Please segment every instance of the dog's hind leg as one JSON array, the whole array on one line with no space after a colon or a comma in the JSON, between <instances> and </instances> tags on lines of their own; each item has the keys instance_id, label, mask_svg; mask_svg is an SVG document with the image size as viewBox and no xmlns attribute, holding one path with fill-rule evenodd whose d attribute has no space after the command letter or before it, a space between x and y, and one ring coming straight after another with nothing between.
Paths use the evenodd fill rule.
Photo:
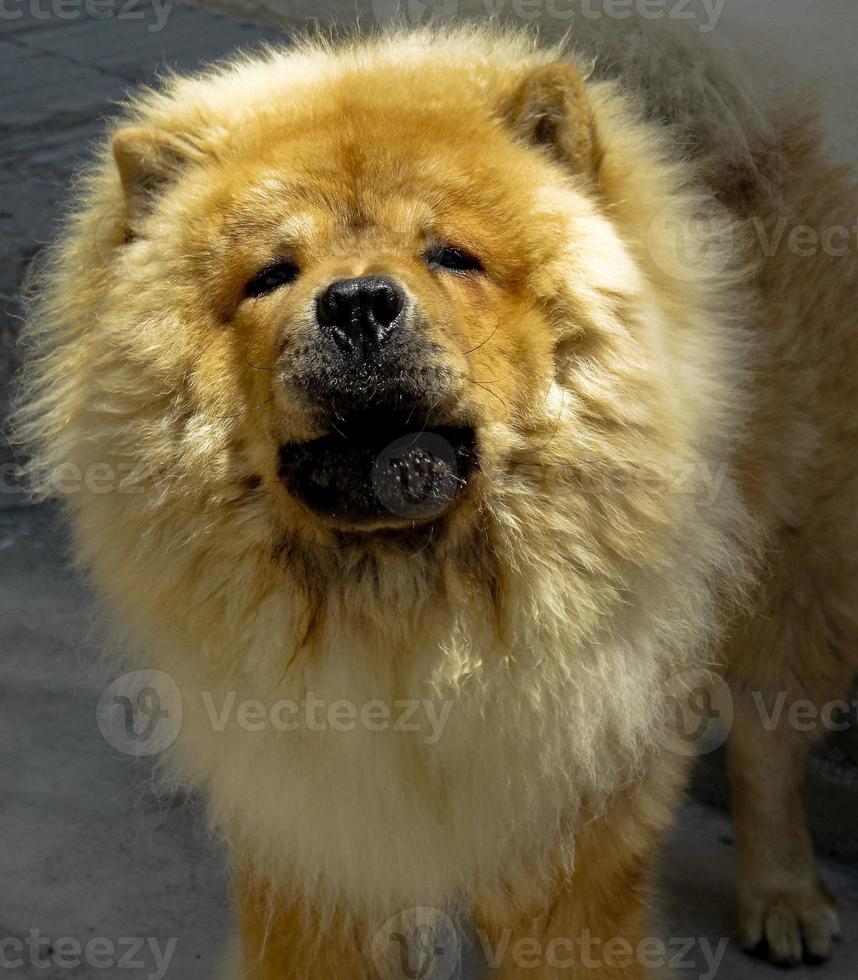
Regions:
<instances>
[{"instance_id":1,"label":"dog's hind leg","mask_svg":"<svg viewBox=\"0 0 858 980\"><path fill-rule=\"evenodd\" d=\"M743 947L784 966L828 959L840 929L835 902L817 872L804 798L805 775L810 748L836 723L838 705L845 707L856 663L853 570L849 561L838 565L833 548L819 566L811 559L812 549L799 542L784 542L780 554L781 563L768 582L762 612L745 625L733 644L728 674L735 696L734 720L728 748L737 853L739 933Z\"/></svg>"},{"instance_id":2,"label":"dog's hind leg","mask_svg":"<svg viewBox=\"0 0 858 980\"><path fill-rule=\"evenodd\" d=\"M803 795L806 763L812 745L830 728L830 706L846 700L858 662L858 524L854 515L858 498L858 429L855 410L858 346L855 306L858 271L854 248L834 249L826 245L832 234L853 227L858 200L850 173L827 163L814 121L791 112L778 123L771 146L759 146L758 163L771 180L741 205L758 233L787 222L817 236L820 247L799 249L787 234L767 253L759 268L758 363L752 394L754 413L737 467L746 499L766 530L765 562L753 614L731 631L726 657L729 681L736 697L735 725L729 747L738 858L740 935L745 946L767 952L770 959L782 965L829 956L838 927L835 905L816 872Z\"/></svg>"},{"instance_id":3,"label":"dog's hind leg","mask_svg":"<svg viewBox=\"0 0 858 980\"><path fill-rule=\"evenodd\" d=\"M819 961L828 958L839 929L836 903L817 873L804 802L803 786L810 742L804 734L796 733L782 720L769 730L763 725L756 704L742 703L744 696L738 700L729 750L737 856L739 939L745 950L764 955L779 965L796 965L806 958Z\"/></svg>"}]
</instances>

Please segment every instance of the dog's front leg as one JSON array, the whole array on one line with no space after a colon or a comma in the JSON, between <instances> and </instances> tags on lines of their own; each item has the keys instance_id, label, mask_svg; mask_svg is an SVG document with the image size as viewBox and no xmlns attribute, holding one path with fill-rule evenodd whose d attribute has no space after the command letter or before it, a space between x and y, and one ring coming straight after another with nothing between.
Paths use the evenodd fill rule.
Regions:
<instances>
[{"instance_id":1,"label":"dog's front leg","mask_svg":"<svg viewBox=\"0 0 858 980\"><path fill-rule=\"evenodd\" d=\"M298 892L273 894L246 874L236 883L235 898L241 938L229 980L356 980L375 980L371 961L361 937L364 931L354 919L335 907L322 910L302 898Z\"/></svg>"},{"instance_id":2,"label":"dog's front leg","mask_svg":"<svg viewBox=\"0 0 858 980\"><path fill-rule=\"evenodd\" d=\"M577 835L572 874L557 870L545 885L545 878L514 882L497 894L482 898L474 912L477 939L488 966L487 977L495 980L643 980L656 976L665 964L659 952L665 945L650 932L650 884L659 841L669 818L669 811L683 778L684 764L676 758L639 792L614 803L605 816L587 823Z\"/></svg>"},{"instance_id":3,"label":"dog's front leg","mask_svg":"<svg viewBox=\"0 0 858 980\"><path fill-rule=\"evenodd\" d=\"M646 939L646 904L637 875L623 884L618 880L605 891L598 881L585 881L576 874L576 881L558 888L540 912L510 913L511 906L498 907L491 902L483 903L476 911L476 935L488 968L486 976L492 980L622 980L644 980L647 974L638 952Z\"/></svg>"}]
</instances>

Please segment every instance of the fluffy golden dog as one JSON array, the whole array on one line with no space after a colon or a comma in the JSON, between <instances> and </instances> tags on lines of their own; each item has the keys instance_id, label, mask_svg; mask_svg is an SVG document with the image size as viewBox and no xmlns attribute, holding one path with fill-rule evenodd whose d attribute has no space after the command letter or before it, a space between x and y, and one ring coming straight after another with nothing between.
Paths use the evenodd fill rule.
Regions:
<instances>
[{"instance_id":1,"label":"fluffy golden dog","mask_svg":"<svg viewBox=\"0 0 858 980\"><path fill-rule=\"evenodd\" d=\"M493 976L641 978L647 970L634 951L649 932L647 899L656 848L683 787L688 758L671 741L672 705L702 669L723 663L736 697L732 736L742 941L784 963L828 955L838 926L834 904L816 874L800 795L808 736L761 723L758 697L826 700L845 691L856 664L857 448L855 258L796 249L777 231L783 218L819 231L855 219L855 192L821 157L813 130L793 106L765 107L723 57L680 41L587 40L589 53L567 56L518 33L463 27L266 51L142 94L126 108L79 190L73 214L46 273L26 334L30 357L19 427L44 494L69 464L85 476L78 493L64 495L80 563L122 627L133 662L165 671L182 692L183 726L168 759L173 778L200 787L231 855L242 940L236 975L263 980L404 976L383 924L468 912L492 949L536 949L536 962L498 955ZM595 962L547 955L588 935L601 946Z\"/></svg>"}]
</instances>

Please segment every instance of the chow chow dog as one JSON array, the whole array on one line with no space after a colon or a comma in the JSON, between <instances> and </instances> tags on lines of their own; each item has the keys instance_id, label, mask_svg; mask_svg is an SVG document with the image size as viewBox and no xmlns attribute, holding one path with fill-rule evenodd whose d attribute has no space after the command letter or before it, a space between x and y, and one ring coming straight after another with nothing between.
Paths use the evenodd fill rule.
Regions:
<instances>
[{"instance_id":1,"label":"chow chow dog","mask_svg":"<svg viewBox=\"0 0 858 980\"><path fill-rule=\"evenodd\" d=\"M566 51L500 27L453 26L268 49L141 93L127 105L76 191L72 213L38 283L25 337L28 360L18 427L39 493L56 493L57 473L70 465L91 479L63 497L79 561L119 627L130 662L163 672L181 693L182 727L163 764L173 781L198 787L230 854L240 946L232 975L263 980L424 976L398 948L434 921L471 921L493 951L492 975L636 980L649 974L639 946L651 933L649 901L656 849L684 787L690 753L679 750L676 706L699 681L722 674L732 693L731 747L741 942L783 964L828 956L839 928L834 901L816 873L801 794L809 735L761 721L760 704L807 699L819 705L846 692L858 660L855 261L778 234L784 220L818 232L853 223L857 198L847 175L825 162L811 117L799 104L764 104L727 54L670 35L650 42L632 29ZM575 954L583 935L591 938L589 959Z\"/></svg>"}]
</instances>

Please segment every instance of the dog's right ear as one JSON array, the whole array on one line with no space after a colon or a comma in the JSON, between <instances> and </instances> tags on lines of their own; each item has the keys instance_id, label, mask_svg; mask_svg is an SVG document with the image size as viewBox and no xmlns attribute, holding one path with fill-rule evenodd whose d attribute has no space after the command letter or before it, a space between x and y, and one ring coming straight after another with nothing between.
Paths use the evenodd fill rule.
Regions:
<instances>
[{"instance_id":1,"label":"dog's right ear","mask_svg":"<svg viewBox=\"0 0 858 980\"><path fill-rule=\"evenodd\" d=\"M586 87L583 78L571 64L559 61L542 65L530 70L520 82L504 108L507 121L518 136L532 145L543 147L554 157L575 172L584 175L592 174L598 167L598 149Z\"/></svg>"},{"instance_id":2,"label":"dog's right ear","mask_svg":"<svg viewBox=\"0 0 858 980\"><path fill-rule=\"evenodd\" d=\"M177 180L190 163L203 161L204 153L189 142L174 135L155 128L137 127L122 127L114 134L112 144L113 154L127 202L128 216L132 220L148 212L158 194L167 186Z\"/></svg>"}]
</instances>

